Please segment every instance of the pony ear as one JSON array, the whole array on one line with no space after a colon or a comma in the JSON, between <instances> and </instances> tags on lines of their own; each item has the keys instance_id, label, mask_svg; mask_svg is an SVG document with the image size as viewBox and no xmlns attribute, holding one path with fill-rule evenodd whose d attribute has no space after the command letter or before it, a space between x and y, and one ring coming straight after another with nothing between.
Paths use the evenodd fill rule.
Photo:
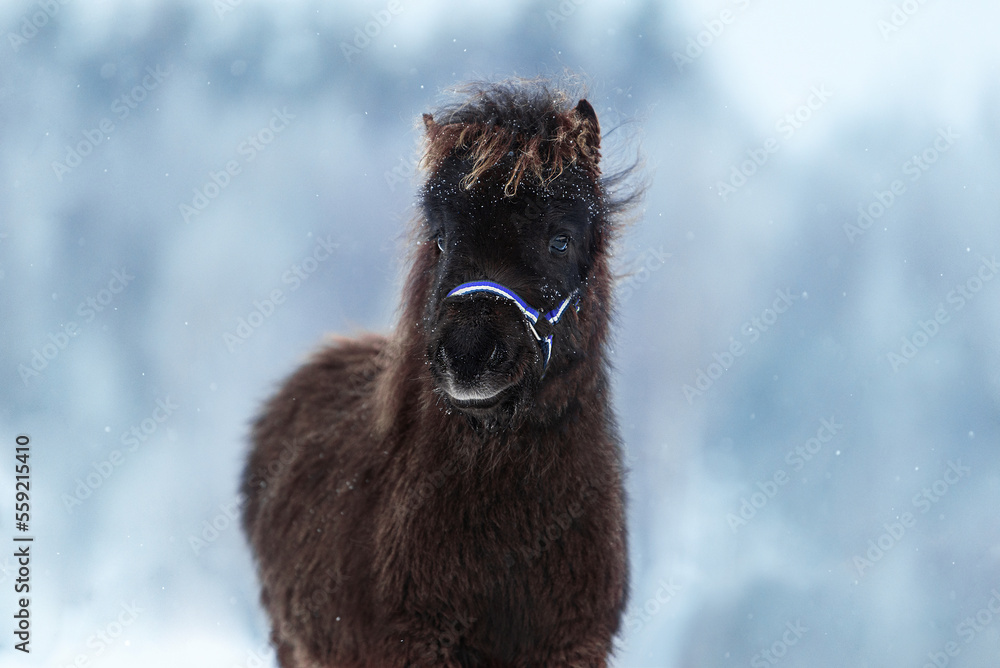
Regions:
<instances>
[{"instance_id":1,"label":"pony ear","mask_svg":"<svg viewBox=\"0 0 1000 668\"><path fill-rule=\"evenodd\" d=\"M437 126L437 124L434 120L432 115L428 113L425 113L422 115L424 126L429 135L432 132L433 128Z\"/></svg>"},{"instance_id":2,"label":"pony ear","mask_svg":"<svg viewBox=\"0 0 1000 668\"><path fill-rule=\"evenodd\" d=\"M594 138L593 143L594 148L599 148L600 144L600 128L598 119L595 111L590 103L585 99L581 99L575 108L576 113L582 122L588 123L591 127L592 133Z\"/></svg>"}]
</instances>

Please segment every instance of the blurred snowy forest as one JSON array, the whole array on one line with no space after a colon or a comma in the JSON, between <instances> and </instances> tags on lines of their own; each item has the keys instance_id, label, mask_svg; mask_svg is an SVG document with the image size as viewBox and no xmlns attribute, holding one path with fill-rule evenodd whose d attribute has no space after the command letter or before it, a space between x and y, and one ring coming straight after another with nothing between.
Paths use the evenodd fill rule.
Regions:
<instances>
[{"instance_id":1,"label":"blurred snowy forest","mask_svg":"<svg viewBox=\"0 0 1000 668\"><path fill-rule=\"evenodd\" d=\"M626 159L638 143L650 184L642 211L615 253L621 281L614 351L616 405L627 450L632 585L616 667L842 666L997 666L1000 659L1000 244L1000 8L995 1L851 0L836 3L748 0L490 2L147 1L32 0L0 4L0 469L0 542L12 537L15 437L30 436L32 473L32 653L11 649L17 565L9 548L0 549L0 608L6 620L0 663L6 666L274 666L248 548L233 518L248 424L260 403L326 333L390 328L399 299L400 264L419 175L414 172L420 114L441 103L443 89L475 78L577 74L602 121L607 160Z\"/></svg>"}]
</instances>

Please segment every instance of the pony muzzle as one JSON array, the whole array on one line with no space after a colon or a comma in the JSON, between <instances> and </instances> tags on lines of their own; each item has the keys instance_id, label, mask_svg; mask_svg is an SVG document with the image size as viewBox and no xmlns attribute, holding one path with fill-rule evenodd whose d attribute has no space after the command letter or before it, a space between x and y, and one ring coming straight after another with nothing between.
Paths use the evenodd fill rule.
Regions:
<instances>
[{"instance_id":1,"label":"pony muzzle","mask_svg":"<svg viewBox=\"0 0 1000 668\"><path fill-rule=\"evenodd\" d=\"M504 390L518 382L520 377L516 370L514 355L509 338L512 322L498 322L490 318L463 318L450 321L443 325L442 334L433 351L433 360L440 388L445 392L456 406L462 408L488 408L499 401Z\"/></svg>"}]
</instances>

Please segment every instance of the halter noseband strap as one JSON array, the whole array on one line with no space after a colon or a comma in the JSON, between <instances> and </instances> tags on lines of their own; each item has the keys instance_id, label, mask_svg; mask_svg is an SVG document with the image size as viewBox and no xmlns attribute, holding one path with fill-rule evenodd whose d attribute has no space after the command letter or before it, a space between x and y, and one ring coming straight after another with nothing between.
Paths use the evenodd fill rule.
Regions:
<instances>
[{"instance_id":1,"label":"halter noseband strap","mask_svg":"<svg viewBox=\"0 0 1000 668\"><path fill-rule=\"evenodd\" d=\"M529 328L536 339L541 345L545 353L544 366L546 368L551 356L553 336L551 332L553 327L560 319L571 302L578 297L578 290L574 290L560 303L558 307L543 315L539 310L534 309L512 290L498 283L483 280L464 283L451 290L445 297L448 298L483 292L493 294L507 299L513 302L524 315ZM548 333L543 336L538 330L540 324ZM577 303L576 310L580 309Z\"/></svg>"}]
</instances>

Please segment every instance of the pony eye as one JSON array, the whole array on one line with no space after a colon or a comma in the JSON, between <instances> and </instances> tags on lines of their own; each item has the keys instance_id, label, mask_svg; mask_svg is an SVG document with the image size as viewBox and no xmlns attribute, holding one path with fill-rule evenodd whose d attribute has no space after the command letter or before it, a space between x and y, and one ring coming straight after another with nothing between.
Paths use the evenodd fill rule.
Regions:
<instances>
[{"instance_id":1,"label":"pony eye","mask_svg":"<svg viewBox=\"0 0 1000 668\"><path fill-rule=\"evenodd\" d=\"M567 251L569 246L569 237L563 233L554 237L550 240L549 249L552 254L562 255Z\"/></svg>"},{"instance_id":2,"label":"pony eye","mask_svg":"<svg viewBox=\"0 0 1000 668\"><path fill-rule=\"evenodd\" d=\"M443 234L439 233L436 236L436 243L439 250L443 253L445 250L445 245L444 238Z\"/></svg>"}]
</instances>

